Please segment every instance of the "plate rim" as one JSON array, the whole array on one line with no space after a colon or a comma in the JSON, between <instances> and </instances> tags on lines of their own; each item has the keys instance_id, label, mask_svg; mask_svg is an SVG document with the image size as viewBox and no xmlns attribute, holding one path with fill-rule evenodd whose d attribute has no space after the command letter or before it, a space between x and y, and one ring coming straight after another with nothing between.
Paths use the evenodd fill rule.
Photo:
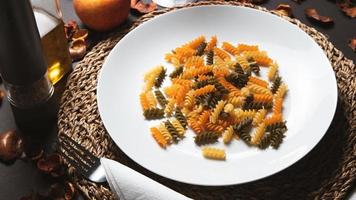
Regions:
<instances>
[{"instance_id":1,"label":"plate rim","mask_svg":"<svg viewBox=\"0 0 356 200\"><path fill-rule=\"evenodd\" d=\"M330 108L331 116L328 120L328 125L325 125L325 130L316 143L312 147L307 149L303 155L298 157L295 161L288 164L284 165L271 173L261 176L257 178L246 181L241 181L236 183L220 184L216 184L194 183L169 177L159 172L155 171L144 165L134 159L121 148L113 138L113 140L116 146L121 149L123 153L131 159L131 160L145 169L160 176L164 177L171 180L187 184L202 186L227 186L244 184L256 181L267 178L285 170L293 165L297 163L306 156L317 147L320 142L325 136L332 123L333 119L334 119L338 103L338 93L337 82L336 78L335 73L332 67L332 64L322 48L320 46L310 35L295 24L291 22L284 18L266 11L257 9L252 7L247 7L242 5L222 4L213 4L209 5L195 5L197 6L179 8L175 10L171 10L167 12L154 17L138 25L120 39L110 51L110 52L106 57L98 74L97 87L97 93L96 97L98 108L99 114L102 120L104 126L111 138L112 136L107 127L107 122L104 121L104 117L102 115L102 110L99 95L99 90L102 90L100 84L102 80L102 72L106 64L107 59L113 54L112 52L119 46L120 42L130 35L137 29L142 28L142 26L146 26L151 23L158 18L166 16L176 12L183 12L186 10L195 9L201 7L237 7L240 9L246 9L251 10L262 13L286 22L297 30L302 32L312 43L316 44L319 50L321 50L323 57L327 59L329 65L331 69L333 76L332 75L333 80L330 80L335 87L335 91L333 92L335 98L332 102L333 104L333 108Z\"/></svg>"}]
</instances>

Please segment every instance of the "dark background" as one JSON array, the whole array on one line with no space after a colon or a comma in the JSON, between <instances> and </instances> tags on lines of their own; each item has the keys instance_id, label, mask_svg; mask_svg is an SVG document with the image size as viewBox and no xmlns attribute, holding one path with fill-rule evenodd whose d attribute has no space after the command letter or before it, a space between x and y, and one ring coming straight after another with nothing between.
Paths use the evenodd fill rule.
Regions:
<instances>
[{"instance_id":1,"label":"dark background","mask_svg":"<svg viewBox=\"0 0 356 200\"><path fill-rule=\"evenodd\" d=\"M315 28L329 37L330 41L350 59L356 62L356 53L354 53L348 45L348 40L356 36L356 23L355 19L351 19L342 13L336 5L332 1L324 0L307 0L300 4L298 4L290 0L271 0L261 6L271 9L275 8L279 3L289 3L292 7L294 16L306 24ZM7 165L0 163L0 200L8 200L17 199L34 191L46 191L51 183L51 179L39 173L36 169L35 165L30 162L19 160L11 165ZM334 25L330 27L323 27L307 19L304 14L304 8L315 8L323 15L331 16L334 20ZM0 109L0 132L16 128L15 124L9 103L5 99ZM72 19L79 21L73 10L71 0L61 0L62 4L62 9L65 21ZM49 146L56 134L56 127L54 126L48 133L47 145ZM99 38L105 38L106 34L100 34L96 33L89 36L94 44ZM65 84L64 81L56 87L57 93L60 93L60 88ZM130 20L134 19L138 16L131 15ZM285 39L289 39L287 35Z\"/></svg>"}]
</instances>

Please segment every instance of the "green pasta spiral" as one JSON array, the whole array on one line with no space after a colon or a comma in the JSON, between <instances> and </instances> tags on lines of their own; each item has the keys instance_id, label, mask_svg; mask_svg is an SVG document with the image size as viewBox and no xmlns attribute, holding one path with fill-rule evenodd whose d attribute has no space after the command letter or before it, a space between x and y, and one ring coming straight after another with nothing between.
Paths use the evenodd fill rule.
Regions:
<instances>
[{"instance_id":1,"label":"green pasta spiral","mask_svg":"<svg viewBox=\"0 0 356 200\"><path fill-rule=\"evenodd\" d=\"M166 69L162 69L162 70L159 74L157 78L158 79L156 79L154 84L156 88L159 88L162 84L166 76Z\"/></svg>"},{"instance_id":2,"label":"green pasta spiral","mask_svg":"<svg viewBox=\"0 0 356 200\"><path fill-rule=\"evenodd\" d=\"M243 129L247 127L251 127L252 125L252 123L253 119L249 117L243 120L239 123L233 126L234 132L237 133L241 131Z\"/></svg>"},{"instance_id":3,"label":"green pasta spiral","mask_svg":"<svg viewBox=\"0 0 356 200\"><path fill-rule=\"evenodd\" d=\"M218 138L219 138L219 134L218 133L207 131L209 132L204 132L199 134L196 136L195 136L194 140L196 144L200 146L200 145L209 144L217 142Z\"/></svg>"},{"instance_id":4,"label":"green pasta spiral","mask_svg":"<svg viewBox=\"0 0 356 200\"><path fill-rule=\"evenodd\" d=\"M271 143L271 134L265 134L263 138L261 140L260 144L257 146L261 149L265 149L269 147Z\"/></svg>"},{"instance_id":5,"label":"green pasta spiral","mask_svg":"<svg viewBox=\"0 0 356 200\"><path fill-rule=\"evenodd\" d=\"M176 108L175 111L175 116L176 118L181 124L184 128L185 130L187 127L187 120L185 116L183 115L182 111L178 108Z\"/></svg>"},{"instance_id":6,"label":"green pasta spiral","mask_svg":"<svg viewBox=\"0 0 356 200\"><path fill-rule=\"evenodd\" d=\"M207 45L207 43L206 42L202 42L197 48L196 53L196 55L201 56L204 54L204 51Z\"/></svg>"},{"instance_id":7,"label":"green pasta spiral","mask_svg":"<svg viewBox=\"0 0 356 200\"><path fill-rule=\"evenodd\" d=\"M175 78L182 74L183 72L183 66L180 66L174 70L169 76L171 77L169 78Z\"/></svg>"},{"instance_id":8,"label":"green pasta spiral","mask_svg":"<svg viewBox=\"0 0 356 200\"><path fill-rule=\"evenodd\" d=\"M162 119L164 116L164 111L163 109L155 108L151 108L146 110L145 110L143 114L145 118L149 120L156 119Z\"/></svg>"},{"instance_id":9,"label":"green pasta spiral","mask_svg":"<svg viewBox=\"0 0 356 200\"><path fill-rule=\"evenodd\" d=\"M282 78L279 76L277 76L274 80L271 87L271 91L274 95L276 93L278 89L282 82Z\"/></svg>"},{"instance_id":10,"label":"green pasta spiral","mask_svg":"<svg viewBox=\"0 0 356 200\"><path fill-rule=\"evenodd\" d=\"M216 91L217 92L212 93L207 97L206 102L207 107L212 109L215 108L215 107L218 102L219 101L221 100L223 96L220 92Z\"/></svg>"},{"instance_id":11,"label":"green pasta spiral","mask_svg":"<svg viewBox=\"0 0 356 200\"><path fill-rule=\"evenodd\" d=\"M160 90L155 90L154 93L156 98L158 102L163 108L167 105L168 101L167 100L163 94Z\"/></svg>"},{"instance_id":12,"label":"green pasta spiral","mask_svg":"<svg viewBox=\"0 0 356 200\"><path fill-rule=\"evenodd\" d=\"M220 83L214 79L215 81L213 83L217 91L221 93L222 94L226 94L230 92Z\"/></svg>"},{"instance_id":13,"label":"green pasta spiral","mask_svg":"<svg viewBox=\"0 0 356 200\"><path fill-rule=\"evenodd\" d=\"M171 122L167 120L167 121L164 122L164 124L166 128L171 135L174 142L176 143L180 140L178 131L177 131L171 123Z\"/></svg>"},{"instance_id":14,"label":"green pasta spiral","mask_svg":"<svg viewBox=\"0 0 356 200\"><path fill-rule=\"evenodd\" d=\"M251 141L251 137L250 133L251 127L247 126L248 127L243 127L242 129L237 132L235 132L245 143L249 145Z\"/></svg>"},{"instance_id":15,"label":"green pasta spiral","mask_svg":"<svg viewBox=\"0 0 356 200\"><path fill-rule=\"evenodd\" d=\"M214 52L211 50L209 50L206 55L206 65L213 65L214 59Z\"/></svg>"},{"instance_id":16,"label":"green pasta spiral","mask_svg":"<svg viewBox=\"0 0 356 200\"><path fill-rule=\"evenodd\" d=\"M239 74L235 72L231 72L226 78L226 80L233 84L236 87L240 88L244 87L247 84L248 80L248 76L244 74Z\"/></svg>"},{"instance_id":17,"label":"green pasta spiral","mask_svg":"<svg viewBox=\"0 0 356 200\"><path fill-rule=\"evenodd\" d=\"M246 101L243 106L243 110L255 109L259 110L260 109L271 109L273 105L271 102L256 102L252 101L248 103Z\"/></svg>"},{"instance_id":18,"label":"green pasta spiral","mask_svg":"<svg viewBox=\"0 0 356 200\"><path fill-rule=\"evenodd\" d=\"M246 60L249 62L249 65L252 71L257 75L259 75L260 69L260 68L255 60L251 57Z\"/></svg>"},{"instance_id":19,"label":"green pasta spiral","mask_svg":"<svg viewBox=\"0 0 356 200\"><path fill-rule=\"evenodd\" d=\"M271 145L274 149L278 149L283 140L283 139L285 135L283 134L285 133L287 129L285 128L278 128L274 130L269 134L271 134L271 138L270 141Z\"/></svg>"},{"instance_id":20,"label":"green pasta spiral","mask_svg":"<svg viewBox=\"0 0 356 200\"><path fill-rule=\"evenodd\" d=\"M234 67L235 71L238 75L244 75L245 73L240 64L237 62Z\"/></svg>"},{"instance_id":21,"label":"green pasta spiral","mask_svg":"<svg viewBox=\"0 0 356 200\"><path fill-rule=\"evenodd\" d=\"M282 122L278 122L273 124L271 124L266 127L266 131L268 132L272 132L276 130L277 129L287 129L286 125L286 121Z\"/></svg>"}]
</instances>

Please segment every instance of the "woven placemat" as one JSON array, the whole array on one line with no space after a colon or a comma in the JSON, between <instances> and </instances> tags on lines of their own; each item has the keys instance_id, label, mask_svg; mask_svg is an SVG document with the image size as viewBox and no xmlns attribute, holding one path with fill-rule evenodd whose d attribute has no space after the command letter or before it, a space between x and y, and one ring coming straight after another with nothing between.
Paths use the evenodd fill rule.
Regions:
<instances>
[{"instance_id":1,"label":"woven placemat","mask_svg":"<svg viewBox=\"0 0 356 200\"><path fill-rule=\"evenodd\" d=\"M339 94L339 102L334 119L324 138L308 155L290 167L272 176L251 183L222 187L207 187L184 184L157 175L143 168L127 157L114 143L105 129L99 115L97 106L96 95L97 76L105 58L121 38L132 29L156 16L182 7L177 7L157 11L143 16L132 25L122 29L96 45L77 66L69 78L61 103L58 125L60 134L67 134L94 154L100 157L107 157L118 161L149 177L189 197L196 199L343 199L354 182L356 173L356 68L352 61L348 59L328 41L327 37L313 28L307 26L296 19L280 16L299 27L311 36L321 47L329 59L336 74ZM96 185L80 178L77 185L88 199L115 199L107 185ZM208 1L190 4L183 7L189 7L204 5L220 5L245 6L272 13L263 7L235 2Z\"/></svg>"}]
</instances>

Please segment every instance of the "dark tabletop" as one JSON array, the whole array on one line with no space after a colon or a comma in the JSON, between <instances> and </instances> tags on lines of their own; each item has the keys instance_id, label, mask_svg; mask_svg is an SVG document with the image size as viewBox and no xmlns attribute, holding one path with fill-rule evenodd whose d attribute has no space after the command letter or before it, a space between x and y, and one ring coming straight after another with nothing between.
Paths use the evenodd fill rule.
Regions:
<instances>
[{"instance_id":1,"label":"dark tabletop","mask_svg":"<svg viewBox=\"0 0 356 200\"><path fill-rule=\"evenodd\" d=\"M294 16L306 24L315 28L329 37L330 41L340 50L344 53L347 58L352 59L356 64L356 53L354 53L348 45L348 40L356 36L356 19L351 19L343 14L335 5L333 1L323 0L307 0L300 4L298 4L290 0L271 0L262 5L270 9L274 8L280 3L289 3L292 7ZM18 199L24 195L29 194L33 191L38 191L42 192L47 190L52 181L45 175L39 173L33 163L21 160L17 160L13 165L7 165L0 163L0 200L7 200ZM304 14L304 9L309 8L309 7L318 9L322 15L326 15L332 17L335 22L333 26L326 28L308 20ZM5 130L16 128L11 108L8 102L5 99L0 109L0 132L7 131ZM79 21L73 10L71 0L61 0L62 4L62 9L65 21L72 19ZM55 125L47 132L46 146L50 147L51 143L54 139L57 131ZM106 34L99 34L95 33L90 36L94 43L100 38L104 38ZM56 92L59 96L65 84L63 80L61 83L56 86ZM129 19L134 19L136 16L131 15Z\"/></svg>"}]
</instances>

